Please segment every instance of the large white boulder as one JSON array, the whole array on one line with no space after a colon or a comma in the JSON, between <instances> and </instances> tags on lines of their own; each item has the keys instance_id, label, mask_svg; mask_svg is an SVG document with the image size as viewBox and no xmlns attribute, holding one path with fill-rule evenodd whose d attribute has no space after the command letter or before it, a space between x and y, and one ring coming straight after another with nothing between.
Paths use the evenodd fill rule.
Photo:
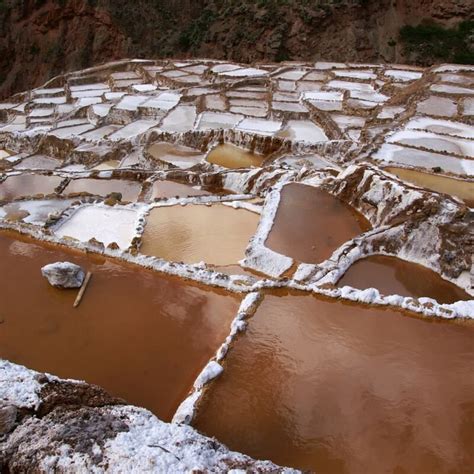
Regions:
<instances>
[{"instance_id":1,"label":"large white boulder","mask_svg":"<svg viewBox=\"0 0 474 474\"><path fill-rule=\"evenodd\" d=\"M44 266L41 270L42 274L52 286L60 288L81 288L85 275L85 273L81 267L75 264L68 262L57 262Z\"/></svg>"}]
</instances>

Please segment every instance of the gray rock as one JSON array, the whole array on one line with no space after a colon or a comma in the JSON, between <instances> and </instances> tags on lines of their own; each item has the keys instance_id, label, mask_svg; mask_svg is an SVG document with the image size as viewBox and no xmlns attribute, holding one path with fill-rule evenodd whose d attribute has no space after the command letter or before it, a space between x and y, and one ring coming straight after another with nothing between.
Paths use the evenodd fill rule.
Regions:
<instances>
[{"instance_id":1,"label":"gray rock","mask_svg":"<svg viewBox=\"0 0 474 474\"><path fill-rule=\"evenodd\" d=\"M79 266L69 262L57 262L44 266L41 270L42 274L52 286L60 288L81 288L85 275L83 269Z\"/></svg>"},{"instance_id":2,"label":"gray rock","mask_svg":"<svg viewBox=\"0 0 474 474\"><path fill-rule=\"evenodd\" d=\"M15 425L17 413L16 407L12 405L0 405L0 434L7 434L12 430Z\"/></svg>"}]
</instances>

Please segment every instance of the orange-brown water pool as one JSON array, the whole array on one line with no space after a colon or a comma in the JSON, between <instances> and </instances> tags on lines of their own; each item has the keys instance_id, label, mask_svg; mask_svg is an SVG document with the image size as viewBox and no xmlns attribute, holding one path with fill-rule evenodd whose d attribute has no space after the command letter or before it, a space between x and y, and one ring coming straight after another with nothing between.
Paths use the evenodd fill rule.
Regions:
<instances>
[{"instance_id":1,"label":"orange-brown water pool","mask_svg":"<svg viewBox=\"0 0 474 474\"><path fill-rule=\"evenodd\" d=\"M0 357L40 371L45 371L64 378L82 379L101 386L114 395L124 398L127 402L148 408L164 420L170 420L179 404L186 396L196 377L229 333L230 323L239 307L239 298L220 291L211 290L129 265L120 264L94 256L66 251L58 247L40 245L29 239L19 238L9 233L0 233L0 258L2 270L0 274L0 315L3 322L0 326ZM93 275L80 306L72 308L78 290L62 290L51 287L41 274L40 269L45 264L65 260L80 264Z\"/></svg>"},{"instance_id":2,"label":"orange-brown water pool","mask_svg":"<svg viewBox=\"0 0 474 474\"><path fill-rule=\"evenodd\" d=\"M378 289L384 295L398 294L403 296L420 297L430 297L441 303L449 304L457 301L473 299L462 289L440 277L437 273L423 266L393 257L385 256L370 256L354 263L346 272L338 282L339 287L347 285L355 288L364 289L373 287Z\"/></svg>"},{"instance_id":3,"label":"orange-brown water pool","mask_svg":"<svg viewBox=\"0 0 474 474\"><path fill-rule=\"evenodd\" d=\"M266 241L265 245L273 250L291 257L301 262L312 263L318 263L327 259L342 244L370 228L370 224L365 218L343 202L319 188L301 184L292 183L283 187L280 201L272 229Z\"/></svg>"},{"instance_id":4,"label":"orange-brown water pool","mask_svg":"<svg viewBox=\"0 0 474 474\"><path fill-rule=\"evenodd\" d=\"M474 468L474 378L471 373L474 362L474 326L411 317L397 310L331 301L310 295L280 293L268 295L249 322L248 329L236 341L227 356L223 374L210 385L200 406L193 426L208 435L214 436L234 450L238 450L258 458L269 459L279 464L324 473L471 473Z\"/></svg>"}]
</instances>

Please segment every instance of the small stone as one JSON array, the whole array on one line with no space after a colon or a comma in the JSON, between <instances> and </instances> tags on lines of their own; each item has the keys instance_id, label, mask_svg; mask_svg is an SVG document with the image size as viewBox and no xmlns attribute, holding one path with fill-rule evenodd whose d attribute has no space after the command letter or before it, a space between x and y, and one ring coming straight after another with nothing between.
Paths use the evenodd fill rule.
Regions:
<instances>
[{"instance_id":1,"label":"small stone","mask_svg":"<svg viewBox=\"0 0 474 474\"><path fill-rule=\"evenodd\" d=\"M52 286L60 288L81 288L85 275L85 273L81 267L70 262L57 262L44 266L41 270L42 274Z\"/></svg>"}]
</instances>

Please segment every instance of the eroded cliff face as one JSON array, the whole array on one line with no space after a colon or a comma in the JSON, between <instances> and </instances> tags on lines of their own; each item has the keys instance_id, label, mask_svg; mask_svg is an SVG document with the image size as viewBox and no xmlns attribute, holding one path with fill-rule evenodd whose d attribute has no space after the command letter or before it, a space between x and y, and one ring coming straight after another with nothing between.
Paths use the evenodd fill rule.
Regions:
<instances>
[{"instance_id":1,"label":"eroded cliff face","mask_svg":"<svg viewBox=\"0 0 474 474\"><path fill-rule=\"evenodd\" d=\"M317 2L270 0L253 1L183 0L164 1L94 0L4 0L0 5L0 95L5 97L13 93L36 86L57 74L124 57L186 57L201 56L245 62L285 60L311 60L322 59L344 61L421 62L420 55L409 54L399 39L400 28L405 25L417 25L424 21L433 21L447 27L452 27L473 17L470 0L380 0L360 0L336 2L321 1ZM433 59L425 58L425 63Z\"/></svg>"}]
</instances>

